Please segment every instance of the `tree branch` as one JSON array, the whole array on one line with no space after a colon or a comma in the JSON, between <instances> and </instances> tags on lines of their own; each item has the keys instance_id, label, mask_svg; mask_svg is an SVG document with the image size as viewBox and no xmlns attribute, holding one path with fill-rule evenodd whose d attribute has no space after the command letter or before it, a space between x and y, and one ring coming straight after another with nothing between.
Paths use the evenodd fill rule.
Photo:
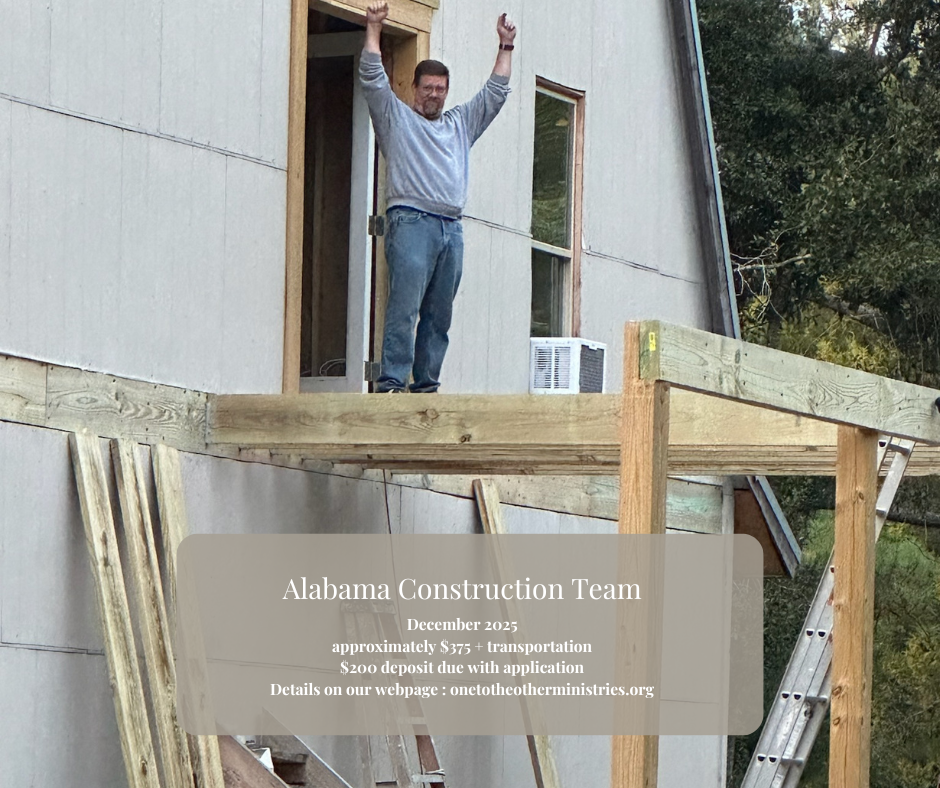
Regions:
<instances>
[{"instance_id":1,"label":"tree branch","mask_svg":"<svg viewBox=\"0 0 940 788\"><path fill-rule=\"evenodd\" d=\"M824 294L822 304L840 315L853 319L862 324L877 331L884 331L887 327L887 320L882 312L876 308L866 304L861 304L857 309L853 309L846 301L835 296Z\"/></svg>"}]
</instances>

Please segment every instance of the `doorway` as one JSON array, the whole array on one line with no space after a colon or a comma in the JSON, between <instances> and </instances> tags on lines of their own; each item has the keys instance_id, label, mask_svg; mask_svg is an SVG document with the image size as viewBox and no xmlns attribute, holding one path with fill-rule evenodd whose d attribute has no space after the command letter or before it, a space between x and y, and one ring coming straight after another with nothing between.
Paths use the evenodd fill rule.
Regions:
<instances>
[{"instance_id":1,"label":"doorway","mask_svg":"<svg viewBox=\"0 0 940 788\"><path fill-rule=\"evenodd\" d=\"M358 82L358 63L365 32L359 24L311 10L309 18L305 128L303 258L300 333L300 374L302 391L364 391L366 363L370 361L368 320L372 310L372 247L367 218L376 211L374 182L375 142L368 111Z\"/></svg>"},{"instance_id":2,"label":"doorway","mask_svg":"<svg viewBox=\"0 0 940 788\"><path fill-rule=\"evenodd\" d=\"M386 281L381 221L370 221L384 213L383 197L384 163L378 155L371 123L358 78L358 61L364 41L364 14L360 11L335 0L292 0L290 107L288 132L286 274L283 392L366 392L380 355ZM428 56L432 9L426 0L390 0L390 12L382 36L383 59L395 94L410 104L414 64Z\"/></svg>"}]
</instances>

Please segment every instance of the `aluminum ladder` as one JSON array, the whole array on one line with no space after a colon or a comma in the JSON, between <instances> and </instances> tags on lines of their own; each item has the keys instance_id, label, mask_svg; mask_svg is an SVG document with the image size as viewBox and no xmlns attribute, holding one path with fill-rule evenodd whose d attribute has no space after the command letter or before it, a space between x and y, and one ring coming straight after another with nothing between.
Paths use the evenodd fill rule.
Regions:
<instances>
[{"instance_id":1,"label":"aluminum ladder","mask_svg":"<svg viewBox=\"0 0 940 788\"><path fill-rule=\"evenodd\" d=\"M831 683L834 567L831 555L809 610L797 643L789 661L742 784L742 788L793 788L798 785L802 772L826 715L830 703ZM879 537L906 469L915 442L882 436L879 441L878 466L879 472L888 454L892 454L891 463L877 498L875 524L875 540Z\"/></svg>"}]
</instances>

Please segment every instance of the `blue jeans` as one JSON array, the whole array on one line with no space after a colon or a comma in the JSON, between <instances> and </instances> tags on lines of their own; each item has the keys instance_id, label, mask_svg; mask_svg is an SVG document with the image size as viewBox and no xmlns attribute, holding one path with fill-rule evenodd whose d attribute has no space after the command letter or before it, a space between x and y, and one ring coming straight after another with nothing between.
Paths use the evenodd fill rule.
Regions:
<instances>
[{"instance_id":1,"label":"blue jeans","mask_svg":"<svg viewBox=\"0 0 940 788\"><path fill-rule=\"evenodd\" d=\"M381 371L377 391L403 390L407 387L409 376L413 376L411 392L434 392L439 388L441 368L448 345L453 303L462 274L463 242L461 222L408 208L394 207L388 210L385 249L389 278L389 288L385 319Z\"/></svg>"}]
</instances>

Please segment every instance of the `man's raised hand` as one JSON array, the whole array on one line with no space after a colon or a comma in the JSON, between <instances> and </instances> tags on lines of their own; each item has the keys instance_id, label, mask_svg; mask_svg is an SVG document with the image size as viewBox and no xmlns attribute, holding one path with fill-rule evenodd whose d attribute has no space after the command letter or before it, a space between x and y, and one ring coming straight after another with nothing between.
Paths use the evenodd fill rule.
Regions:
<instances>
[{"instance_id":1,"label":"man's raised hand","mask_svg":"<svg viewBox=\"0 0 940 788\"><path fill-rule=\"evenodd\" d=\"M381 25L387 17L389 12L388 2L377 2L369 5L366 15L366 20L367 24L376 24Z\"/></svg>"},{"instance_id":2,"label":"man's raised hand","mask_svg":"<svg viewBox=\"0 0 940 788\"><path fill-rule=\"evenodd\" d=\"M497 30L501 44L512 44L516 36L516 26L507 18L507 14L503 12L498 19L497 24Z\"/></svg>"}]
</instances>

